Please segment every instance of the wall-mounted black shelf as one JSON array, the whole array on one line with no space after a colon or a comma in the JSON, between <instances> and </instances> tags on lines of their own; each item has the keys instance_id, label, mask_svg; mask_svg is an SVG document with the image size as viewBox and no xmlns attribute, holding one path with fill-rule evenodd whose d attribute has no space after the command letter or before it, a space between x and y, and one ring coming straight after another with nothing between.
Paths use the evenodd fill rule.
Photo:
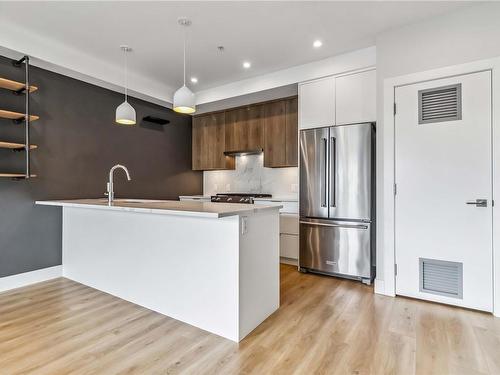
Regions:
<instances>
[{"instance_id":1,"label":"wall-mounted black shelf","mask_svg":"<svg viewBox=\"0 0 500 375\"><path fill-rule=\"evenodd\" d=\"M26 149L26 145L25 144L9 142L0 141L0 148L2 148L14 150L22 150ZM31 150L34 149L35 149L39 146L35 145L30 145L29 149Z\"/></svg>"},{"instance_id":2,"label":"wall-mounted black shelf","mask_svg":"<svg viewBox=\"0 0 500 375\"><path fill-rule=\"evenodd\" d=\"M0 178L8 178L16 180L21 179L26 179L26 175L25 174L13 173L0 173ZM29 178L37 177L37 176L33 174L29 176L31 177Z\"/></svg>"},{"instance_id":3,"label":"wall-mounted black shelf","mask_svg":"<svg viewBox=\"0 0 500 375\"><path fill-rule=\"evenodd\" d=\"M143 121L144 121L160 125L166 125L170 123L170 120L165 119L153 116L145 116L144 118L143 116Z\"/></svg>"},{"instance_id":4,"label":"wall-mounted black shelf","mask_svg":"<svg viewBox=\"0 0 500 375\"><path fill-rule=\"evenodd\" d=\"M15 93L23 93L26 91L26 87L27 87L25 83L18 82L3 78L0 78L0 88L9 90ZM30 86L30 88L29 92L31 93L37 90L39 88L35 86Z\"/></svg>"},{"instance_id":5,"label":"wall-mounted black shelf","mask_svg":"<svg viewBox=\"0 0 500 375\"><path fill-rule=\"evenodd\" d=\"M37 177L31 173L30 162L30 151L38 147L30 143L30 123L39 119L39 117L30 114L30 94L38 90L38 87L30 85L29 80L29 56L25 56L19 60L12 61L14 66L19 67L25 66L25 82L19 82L0 77L0 88L9 90L16 94L25 94L25 113L19 113L0 109L0 118L12 120L17 123L24 123L24 137L25 143L17 143L0 141L0 148L11 149L15 151L25 151L25 173L0 173L0 177L6 178L23 179L28 179L32 177Z\"/></svg>"},{"instance_id":6,"label":"wall-mounted black shelf","mask_svg":"<svg viewBox=\"0 0 500 375\"><path fill-rule=\"evenodd\" d=\"M14 112L0 109L0 118L6 119L10 119L17 123L19 123L24 122L25 118L26 115L22 113ZM34 115L30 115L30 122L33 122L39 119L39 116Z\"/></svg>"}]
</instances>

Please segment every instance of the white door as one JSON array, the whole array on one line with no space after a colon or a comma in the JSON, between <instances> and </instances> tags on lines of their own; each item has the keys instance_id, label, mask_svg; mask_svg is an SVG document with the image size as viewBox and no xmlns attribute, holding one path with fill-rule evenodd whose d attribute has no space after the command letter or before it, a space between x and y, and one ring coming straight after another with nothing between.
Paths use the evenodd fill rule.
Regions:
<instances>
[{"instance_id":1,"label":"white door","mask_svg":"<svg viewBox=\"0 0 500 375\"><path fill-rule=\"evenodd\" d=\"M396 294L489 311L493 310L492 250L492 222L491 77L490 70L451 78L429 81L396 88L395 143L395 195ZM485 200L484 204L475 204L477 199Z\"/></svg>"}]
</instances>

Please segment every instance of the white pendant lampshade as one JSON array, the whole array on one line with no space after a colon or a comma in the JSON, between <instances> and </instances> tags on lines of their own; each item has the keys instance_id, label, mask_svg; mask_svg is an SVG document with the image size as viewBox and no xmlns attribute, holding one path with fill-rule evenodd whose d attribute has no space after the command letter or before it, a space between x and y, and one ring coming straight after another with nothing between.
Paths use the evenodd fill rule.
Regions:
<instances>
[{"instance_id":1,"label":"white pendant lampshade","mask_svg":"<svg viewBox=\"0 0 500 375\"><path fill-rule=\"evenodd\" d=\"M195 101L195 96L193 92L186 86L186 37L184 33L183 65L183 71L184 75L183 78L184 82L182 87L177 90L174 94L173 103L173 110L180 113L189 114L196 112ZM178 21L180 25L186 27L190 25L191 21L185 18L180 18Z\"/></svg>"},{"instance_id":2,"label":"white pendant lampshade","mask_svg":"<svg viewBox=\"0 0 500 375\"><path fill-rule=\"evenodd\" d=\"M116 123L124 125L136 125L136 112L134 108L128 103L128 92L127 59L127 53L133 51L130 47L125 45L119 46L125 54L125 100L122 104L117 107L116 112L115 119Z\"/></svg>"},{"instance_id":3,"label":"white pendant lampshade","mask_svg":"<svg viewBox=\"0 0 500 375\"><path fill-rule=\"evenodd\" d=\"M135 125L136 123L136 112L134 108L129 104L127 100L117 107L116 112L116 122L123 125Z\"/></svg>"},{"instance_id":4,"label":"white pendant lampshade","mask_svg":"<svg viewBox=\"0 0 500 375\"><path fill-rule=\"evenodd\" d=\"M184 85L176 91L174 95L173 102L173 108L176 112L189 114L195 112L195 96L193 92L185 85Z\"/></svg>"}]
</instances>

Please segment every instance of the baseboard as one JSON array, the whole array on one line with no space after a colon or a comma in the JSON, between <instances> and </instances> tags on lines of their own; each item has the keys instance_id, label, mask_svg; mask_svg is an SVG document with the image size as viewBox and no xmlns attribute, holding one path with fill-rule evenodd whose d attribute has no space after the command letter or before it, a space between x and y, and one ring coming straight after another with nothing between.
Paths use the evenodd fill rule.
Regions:
<instances>
[{"instance_id":1,"label":"baseboard","mask_svg":"<svg viewBox=\"0 0 500 375\"><path fill-rule=\"evenodd\" d=\"M36 283L48 280L62 276L62 265L55 266L37 270L0 278L0 292L2 292Z\"/></svg>"},{"instance_id":2,"label":"baseboard","mask_svg":"<svg viewBox=\"0 0 500 375\"><path fill-rule=\"evenodd\" d=\"M383 280L375 279L374 284L374 293L379 294L385 295L385 284Z\"/></svg>"},{"instance_id":3,"label":"baseboard","mask_svg":"<svg viewBox=\"0 0 500 375\"><path fill-rule=\"evenodd\" d=\"M290 265L296 266L298 265L298 261L297 259L282 257L280 257L280 263Z\"/></svg>"}]
</instances>

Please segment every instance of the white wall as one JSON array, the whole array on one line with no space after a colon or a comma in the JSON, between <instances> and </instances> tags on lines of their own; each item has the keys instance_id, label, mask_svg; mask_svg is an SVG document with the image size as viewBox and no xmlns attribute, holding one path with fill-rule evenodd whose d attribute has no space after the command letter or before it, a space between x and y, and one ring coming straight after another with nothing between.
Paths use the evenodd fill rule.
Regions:
<instances>
[{"instance_id":1,"label":"white wall","mask_svg":"<svg viewBox=\"0 0 500 375\"><path fill-rule=\"evenodd\" d=\"M204 195L214 195L215 193L232 192L237 192L268 193L276 197L290 198L291 197L297 198L298 171L298 167L280 168L267 168L263 167L263 153L256 155L236 156L236 170L207 171L203 172L204 176Z\"/></svg>"},{"instance_id":2,"label":"white wall","mask_svg":"<svg viewBox=\"0 0 500 375\"><path fill-rule=\"evenodd\" d=\"M196 103L200 104L212 102L234 97L253 93L274 88L306 81L314 79L358 70L375 66L376 60L376 49L374 46L338 55L325 59L281 70L256 77L231 83L213 88L196 92Z\"/></svg>"},{"instance_id":3,"label":"white wall","mask_svg":"<svg viewBox=\"0 0 500 375\"><path fill-rule=\"evenodd\" d=\"M24 28L20 22L7 23L2 21L0 25L0 55L14 59L18 59L25 54L30 55L30 63L35 66L115 91L123 92L124 75L120 61L113 65L81 52L72 46L59 43L44 37ZM148 101L171 108L172 96L175 89L162 82L129 72L129 95Z\"/></svg>"},{"instance_id":4,"label":"white wall","mask_svg":"<svg viewBox=\"0 0 500 375\"><path fill-rule=\"evenodd\" d=\"M384 203L389 199L393 199L392 192L392 181L384 182L384 168L383 163L384 147L392 147L392 144L384 145L382 136L384 124L383 119L384 112L383 91L383 83L386 78L392 77L494 57L500 56L500 3L490 3L483 5L476 5L445 15L383 33L377 37L377 127L378 131L377 142L377 278L376 289L383 288L384 256L384 242L386 237L392 234L386 230L392 226L391 218L383 217Z\"/></svg>"},{"instance_id":5,"label":"white wall","mask_svg":"<svg viewBox=\"0 0 500 375\"><path fill-rule=\"evenodd\" d=\"M24 54L30 55L32 65L36 66L119 92L123 91L123 71L119 65L104 63L93 57L79 51L70 45L60 43L43 37L25 28L17 21L0 23L0 55L15 59L19 58ZM301 65L296 66L259 76L196 92L196 104L204 104L293 84L303 81L374 66L375 62L375 46L358 50ZM129 95L148 101L171 108L172 99L175 88L168 85L163 82L129 72Z\"/></svg>"}]
</instances>

